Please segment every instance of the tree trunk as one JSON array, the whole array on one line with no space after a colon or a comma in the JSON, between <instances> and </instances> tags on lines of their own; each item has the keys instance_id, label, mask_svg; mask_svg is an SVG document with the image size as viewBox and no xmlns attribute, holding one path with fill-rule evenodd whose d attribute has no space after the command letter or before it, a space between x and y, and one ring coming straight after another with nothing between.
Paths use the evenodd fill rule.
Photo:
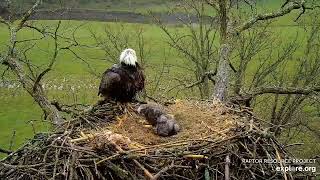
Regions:
<instances>
[{"instance_id":1,"label":"tree trunk","mask_svg":"<svg viewBox=\"0 0 320 180\"><path fill-rule=\"evenodd\" d=\"M30 79L21 66L16 58L12 57L6 61L6 62L15 75L18 77L24 88L33 98L38 104L43 111L45 115L46 119L50 120L53 124L58 125L62 124L63 120L60 115L58 110L52 105L51 104L44 92L41 86L40 82L36 84Z\"/></svg>"},{"instance_id":2,"label":"tree trunk","mask_svg":"<svg viewBox=\"0 0 320 180\"><path fill-rule=\"evenodd\" d=\"M218 69L217 68L216 84L214 88L214 91L213 98L224 102L227 97L227 92L229 81L229 73L228 69L229 65L229 58L230 48L228 44L222 44L220 48L220 55Z\"/></svg>"},{"instance_id":3,"label":"tree trunk","mask_svg":"<svg viewBox=\"0 0 320 180\"><path fill-rule=\"evenodd\" d=\"M215 87L214 88L213 98L224 102L227 97L227 90L229 82L229 74L228 69L229 65L230 47L230 46L227 41L228 41L227 24L227 9L226 4L227 6L226 0L219 0L220 18L220 47L219 62L217 70L216 83Z\"/></svg>"},{"instance_id":4,"label":"tree trunk","mask_svg":"<svg viewBox=\"0 0 320 180\"><path fill-rule=\"evenodd\" d=\"M202 99L208 99L210 96L209 85L209 81L206 77L201 85L199 85L200 92L201 98Z\"/></svg>"},{"instance_id":5,"label":"tree trunk","mask_svg":"<svg viewBox=\"0 0 320 180\"><path fill-rule=\"evenodd\" d=\"M37 7L41 4L41 0L37 0L31 8L24 15L18 22L16 26L7 22L3 23L6 24L10 30L10 42L8 52L8 54L5 58L3 64L7 65L17 77L24 88L33 98L38 104L43 111L46 119L50 120L53 124L58 125L62 125L63 121L57 108L53 106L45 94L40 82L41 79L39 74L39 79L35 80L30 77L25 70L23 65L20 64L20 60L17 55L17 51L16 47L17 43L17 33L22 29L29 18L34 12ZM59 27L57 27L56 34Z\"/></svg>"}]
</instances>

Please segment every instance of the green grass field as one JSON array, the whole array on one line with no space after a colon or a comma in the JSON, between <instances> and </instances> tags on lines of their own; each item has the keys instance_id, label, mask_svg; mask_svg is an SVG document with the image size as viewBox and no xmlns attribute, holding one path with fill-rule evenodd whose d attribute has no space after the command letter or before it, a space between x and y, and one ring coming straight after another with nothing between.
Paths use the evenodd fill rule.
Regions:
<instances>
[{"instance_id":1,"label":"green grass field","mask_svg":"<svg viewBox=\"0 0 320 180\"><path fill-rule=\"evenodd\" d=\"M50 131L50 125L42 120L42 113L40 109L26 93L18 86L13 88L0 88L0 147L7 149L12 145L13 149L17 148L26 140L32 137L35 132ZM97 93L99 78L91 73L86 63L76 58L69 52L62 52L58 57L54 70L49 73L43 81L49 86L47 92L50 98L69 104L73 103L92 104L98 100ZM156 82L160 71L165 60L168 65L182 65L184 62L184 58L178 55L177 52L171 49L167 42L167 38L160 28L155 25L131 24L125 24L127 30L122 33L134 34L136 29L142 28L144 32L145 42L145 46L150 52L146 60L146 70L148 82L147 87L148 91L153 91ZM116 28L120 25L116 23L92 22L68 21L63 21L62 26L62 30L67 37L75 27L84 24L76 33L77 40L83 44L90 46L94 44L89 32L90 28L98 35L102 35L106 25L111 28ZM305 42L304 28L293 26L297 24L291 20L296 17L297 13L280 18L271 25L273 33L278 37L276 43L285 44L298 33L300 43ZM75 48L75 51L88 62L96 74L101 74L111 63L105 60L105 55L103 51L97 48ZM46 38L36 43L34 49L28 53L31 60L43 69L52 55L51 49L53 45L51 40ZM167 78L162 79L160 83L164 86L174 86L175 84L171 77L178 76L193 76L178 68L171 68L166 75ZM0 45L1 51L5 50L8 39L8 31L4 26L0 25ZM35 32L30 30L26 30L17 35L19 39L23 39L34 38L40 36ZM46 26L55 26L58 21L39 21L35 24ZM174 31L187 32L187 28L181 27L171 26L169 30ZM309 139L305 141L310 146L316 141L306 135L301 139ZM311 151L307 151L301 155L307 156L319 150L319 146ZM15 79L9 72L6 76L10 80ZM252 72L257 66L253 63L251 66ZM4 66L0 66L1 73L4 70ZM139 49L133 43L132 48ZM157 6L159 12L164 10ZM21 44L20 49L26 48ZM270 8L276 6L271 3ZM304 52L298 51L297 55ZM293 71L293 69L288 69L288 71ZM248 77L250 79L250 71ZM185 96L182 93L181 97Z\"/></svg>"}]
</instances>

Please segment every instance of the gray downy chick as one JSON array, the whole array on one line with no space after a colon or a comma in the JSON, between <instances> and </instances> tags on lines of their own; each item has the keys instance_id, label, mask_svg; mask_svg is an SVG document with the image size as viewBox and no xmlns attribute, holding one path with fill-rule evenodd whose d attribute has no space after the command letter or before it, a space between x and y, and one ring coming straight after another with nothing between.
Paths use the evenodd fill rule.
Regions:
<instances>
[{"instance_id":1,"label":"gray downy chick","mask_svg":"<svg viewBox=\"0 0 320 180\"><path fill-rule=\"evenodd\" d=\"M161 136L169 136L177 134L180 130L180 127L175 120L172 115L162 114L157 120L156 130L156 134L160 135Z\"/></svg>"},{"instance_id":2,"label":"gray downy chick","mask_svg":"<svg viewBox=\"0 0 320 180\"><path fill-rule=\"evenodd\" d=\"M137 111L138 111L138 113L144 116L148 122L149 123L153 126L155 126L157 124L157 120L161 115L165 114L164 108L162 106L155 104L143 104L141 105L140 105Z\"/></svg>"}]
</instances>

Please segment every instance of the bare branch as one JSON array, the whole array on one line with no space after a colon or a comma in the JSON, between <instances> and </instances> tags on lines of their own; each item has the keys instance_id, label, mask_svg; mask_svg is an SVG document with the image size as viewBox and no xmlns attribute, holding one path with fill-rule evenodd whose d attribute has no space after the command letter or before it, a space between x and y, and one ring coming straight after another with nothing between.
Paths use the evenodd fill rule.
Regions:
<instances>
[{"instance_id":1,"label":"bare branch","mask_svg":"<svg viewBox=\"0 0 320 180\"><path fill-rule=\"evenodd\" d=\"M0 16L0 23L3 24L4 24L8 27L10 27L10 23L4 19Z\"/></svg>"},{"instance_id":2,"label":"bare branch","mask_svg":"<svg viewBox=\"0 0 320 180\"><path fill-rule=\"evenodd\" d=\"M249 20L238 27L236 28L236 32L238 33L248 29L253 26L253 25L259 21L267 20L272 19L283 16L290 13L292 11L296 9L300 9L303 8L304 4L304 1L302 1L298 3L292 3L294 2L288 3L290 4L284 7L285 8L280 9L277 11L271 13L255 15L257 16L253 17Z\"/></svg>"},{"instance_id":3,"label":"bare branch","mask_svg":"<svg viewBox=\"0 0 320 180\"><path fill-rule=\"evenodd\" d=\"M185 85L185 88L191 88L200 84L204 82L207 77L209 79L214 82L212 83L216 82L211 78L216 75L216 72L210 72L212 71L204 73L200 79L200 80L197 81L191 84L187 85Z\"/></svg>"},{"instance_id":4,"label":"bare branch","mask_svg":"<svg viewBox=\"0 0 320 180\"><path fill-rule=\"evenodd\" d=\"M206 3L212 7L216 10L218 11L219 9L216 3L218 2L214 2L217 0L206 0Z\"/></svg>"},{"instance_id":5,"label":"bare branch","mask_svg":"<svg viewBox=\"0 0 320 180\"><path fill-rule=\"evenodd\" d=\"M23 87L33 98L38 104L44 112L45 118L51 120L55 125L59 125L64 121L57 109L52 105L50 103L47 96L45 94L43 89L39 83L43 75L39 76L35 83L34 78L30 77L35 75L32 72L31 67L27 59L27 65L31 71L31 74L27 72L28 69L23 65L24 61L19 56L16 45L18 41L17 40L17 33L24 27L26 23L29 19L32 14L39 5L42 0L38 0L32 7L21 19L15 27L14 24L9 24L9 30L10 30L9 34L10 42L8 45L8 52L2 63L10 68L13 73L19 80ZM47 73L46 69L42 74ZM37 32L43 32L42 30Z\"/></svg>"},{"instance_id":6,"label":"bare branch","mask_svg":"<svg viewBox=\"0 0 320 180\"><path fill-rule=\"evenodd\" d=\"M263 87L256 90L252 93L249 95L253 97L258 95L267 94L296 94L305 95L309 95L316 92L320 92L320 86L314 86L316 87L302 88L294 88L286 87L288 88L280 87Z\"/></svg>"},{"instance_id":7,"label":"bare branch","mask_svg":"<svg viewBox=\"0 0 320 180\"><path fill-rule=\"evenodd\" d=\"M286 6L290 1L291 0L286 0L286 2L280 7L282 8Z\"/></svg>"},{"instance_id":8,"label":"bare branch","mask_svg":"<svg viewBox=\"0 0 320 180\"><path fill-rule=\"evenodd\" d=\"M0 153L9 154L11 154L13 152L11 151L0 148Z\"/></svg>"},{"instance_id":9,"label":"bare branch","mask_svg":"<svg viewBox=\"0 0 320 180\"><path fill-rule=\"evenodd\" d=\"M41 1L42 0L37 0L35 4L28 10L19 22L17 27L16 30L17 31L18 31L23 27L26 22L34 12L36 8L40 5Z\"/></svg>"},{"instance_id":10,"label":"bare branch","mask_svg":"<svg viewBox=\"0 0 320 180\"><path fill-rule=\"evenodd\" d=\"M61 22L62 21L59 21L54 33L54 53L50 63L46 69L40 73L35 82L34 81L34 85L33 89L35 92L37 85L38 87L39 83L44 76L44 75L50 71L51 71L52 68L55 62L59 52L58 49L58 36L57 36L59 28L60 28Z\"/></svg>"}]
</instances>

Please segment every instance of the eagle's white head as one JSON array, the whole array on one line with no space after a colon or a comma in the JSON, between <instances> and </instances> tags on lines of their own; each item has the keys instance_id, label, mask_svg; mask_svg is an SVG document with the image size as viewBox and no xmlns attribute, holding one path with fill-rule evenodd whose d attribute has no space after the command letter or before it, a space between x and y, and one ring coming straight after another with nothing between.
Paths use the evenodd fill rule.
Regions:
<instances>
[{"instance_id":1,"label":"eagle's white head","mask_svg":"<svg viewBox=\"0 0 320 180\"><path fill-rule=\"evenodd\" d=\"M130 49L126 49L121 52L120 59L120 63L123 63L127 65L136 66L137 59L136 52L132 49L128 48Z\"/></svg>"}]
</instances>

